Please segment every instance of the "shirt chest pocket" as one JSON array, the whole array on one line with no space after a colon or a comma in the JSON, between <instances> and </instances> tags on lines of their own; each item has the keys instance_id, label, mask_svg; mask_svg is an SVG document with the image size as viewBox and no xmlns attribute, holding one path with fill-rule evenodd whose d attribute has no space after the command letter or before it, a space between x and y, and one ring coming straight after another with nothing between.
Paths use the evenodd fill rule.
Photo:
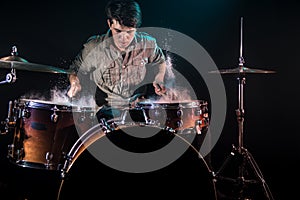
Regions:
<instances>
[{"instance_id":1,"label":"shirt chest pocket","mask_svg":"<svg viewBox=\"0 0 300 200\"><path fill-rule=\"evenodd\" d=\"M128 77L131 79L137 80L135 81L132 80L132 82L135 82L135 84L139 83L144 79L146 72L146 68L145 66L148 62L148 58L138 57L137 57L133 59L132 62L131 66L128 66Z\"/></svg>"},{"instance_id":2,"label":"shirt chest pocket","mask_svg":"<svg viewBox=\"0 0 300 200\"><path fill-rule=\"evenodd\" d=\"M137 57L133 59L132 64L132 65L137 66L144 67L148 62L148 58L138 57Z\"/></svg>"}]
</instances>

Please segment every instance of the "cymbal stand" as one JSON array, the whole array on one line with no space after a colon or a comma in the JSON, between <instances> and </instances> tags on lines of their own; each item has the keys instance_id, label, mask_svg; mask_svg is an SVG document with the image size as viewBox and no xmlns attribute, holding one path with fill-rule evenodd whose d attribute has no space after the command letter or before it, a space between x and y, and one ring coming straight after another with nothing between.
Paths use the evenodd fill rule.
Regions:
<instances>
[{"instance_id":1,"label":"cymbal stand","mask_svg":"<svg viewBox=\"0 0 300 200\"><path fill-rule=\"evenodd\" d=\"M17 78L16 77L16 70L13 68L12 68L10 73L7 73L5 80L1 81L0 80L0 85L2 84L9 83L13 83L15 82Z\"/></svg>"},{"instance_id":2,"label":"cymbal stand","mask_svg":"<svg viewBox=\"0 0 300 200\"><path fill-rule=\"evenodd\" d=\"M215 181L222 180L229 181L238 184L239 188L239 195L238 199L249 199L245 197L244 190L247 184L256 184L261 183L262 185L264 194L268 200L274 200L270 190L263 177L262 173L250 152L244 147L243 137L244 131L245 110L244 109L244 86L246 81L245 74L246 73L242 73L245 61L242 55L242 45L241 45L239 61L239 65L240 71L238 78L237 77L238 83L238 107L236 110L236 114L238 125L238 146L233 146L232 150L230 154L225 160L225 161L217 172L213 172L213 176ZM227 177L224 177L220 175L222 173L226 166L234 157L236 157L241 160L238 164L238 176L236 179ZM258 180L246 180L244 176L246 171L246 164L250 164L251 169L254 171L254 174ZM242 24L242 17L241 22Z\"/></svg>"},{"instance_id":3,"label":"cymbal stand","mask_svg":"<svg viewBox=\"0 0 300 200\"><path fill-rule=\"evenodd\" d=\"M0 85L2 84L9 83L13 83L15 82L17 78L16 73L16 71L13 65L13 61L11 64L11 72L9 73L7 73L5 80L1 81L0 80ZM17 49L16 46L13 46L12 49L11 55L14 56L15 56L19 53L17 53Z\"/></svg>"}]
</instances>

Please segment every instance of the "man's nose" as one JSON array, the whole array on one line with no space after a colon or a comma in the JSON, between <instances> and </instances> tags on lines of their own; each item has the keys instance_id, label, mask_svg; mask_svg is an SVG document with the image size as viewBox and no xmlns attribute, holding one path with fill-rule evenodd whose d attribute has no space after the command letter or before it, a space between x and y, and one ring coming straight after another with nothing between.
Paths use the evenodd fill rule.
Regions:
<instances>
[{"instance_id":1,"label":"man's nose","mask_svg":"<svg viewBox=\"0 0 300 200\"><path fill-rule=\"evenodd\" d=\"M126 38L126 33L121 32L119 35L119 39L121 40L125 40Z\"/></svg>"}]
</instances>

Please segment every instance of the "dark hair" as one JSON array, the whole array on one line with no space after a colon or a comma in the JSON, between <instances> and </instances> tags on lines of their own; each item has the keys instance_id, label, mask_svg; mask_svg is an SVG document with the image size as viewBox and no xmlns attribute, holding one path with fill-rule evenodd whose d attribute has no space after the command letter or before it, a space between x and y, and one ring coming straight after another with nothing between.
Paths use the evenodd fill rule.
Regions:
<instances>
[{"instance_id":1,"label":"dark hair","mask_svg":"<svg viewBox=\"0 0 300 200\"><path fill-rule=\"evenodd\" d=\"M132 0L112 0L107 3L105 10L106 14L108 18L112 23L112 19L114 19L120 23L120 25L137 28L141 26L142 19L142 15L141 10L139 5L136 1Z\"/></svg>"}]
</instances>

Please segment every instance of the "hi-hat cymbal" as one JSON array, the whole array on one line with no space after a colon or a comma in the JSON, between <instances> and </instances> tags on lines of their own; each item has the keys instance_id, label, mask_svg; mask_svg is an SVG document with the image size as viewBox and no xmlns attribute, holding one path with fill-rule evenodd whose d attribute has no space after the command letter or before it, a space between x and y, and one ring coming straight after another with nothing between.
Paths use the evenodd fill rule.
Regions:
<instances>
[{"instance_id":1,"label":"hi-hat cymbal","mask_svg":"<svg viewBox=\"0 0 300 200\"><path fill-rule=\"evenodd\" d=\"M228 74L249 74L247 73L253 74L257 73L260 74L273 73L277 73L274 71L269 70L265 70L250 68L246 67L242 66L242 68L240 65L239 67L231 69L224 69L212 71L208 72L211 73Z\"/></svg>"},{"instance_id":2,"label":"hi-hat cymbal","mask_svg":"<svg viewBox=\"0 0 300 200\"><path fill-rule=\"evenodd\" d=\"M27 60L17 56L12 55L14 56L9 56L1 58L0 61L0 70L1 68L12 69L23 70L40 72L57 73L67 74L71 74L73 72L55 67L41 64L37 64L28 62Z\"/></svg>"}]
</instances>

